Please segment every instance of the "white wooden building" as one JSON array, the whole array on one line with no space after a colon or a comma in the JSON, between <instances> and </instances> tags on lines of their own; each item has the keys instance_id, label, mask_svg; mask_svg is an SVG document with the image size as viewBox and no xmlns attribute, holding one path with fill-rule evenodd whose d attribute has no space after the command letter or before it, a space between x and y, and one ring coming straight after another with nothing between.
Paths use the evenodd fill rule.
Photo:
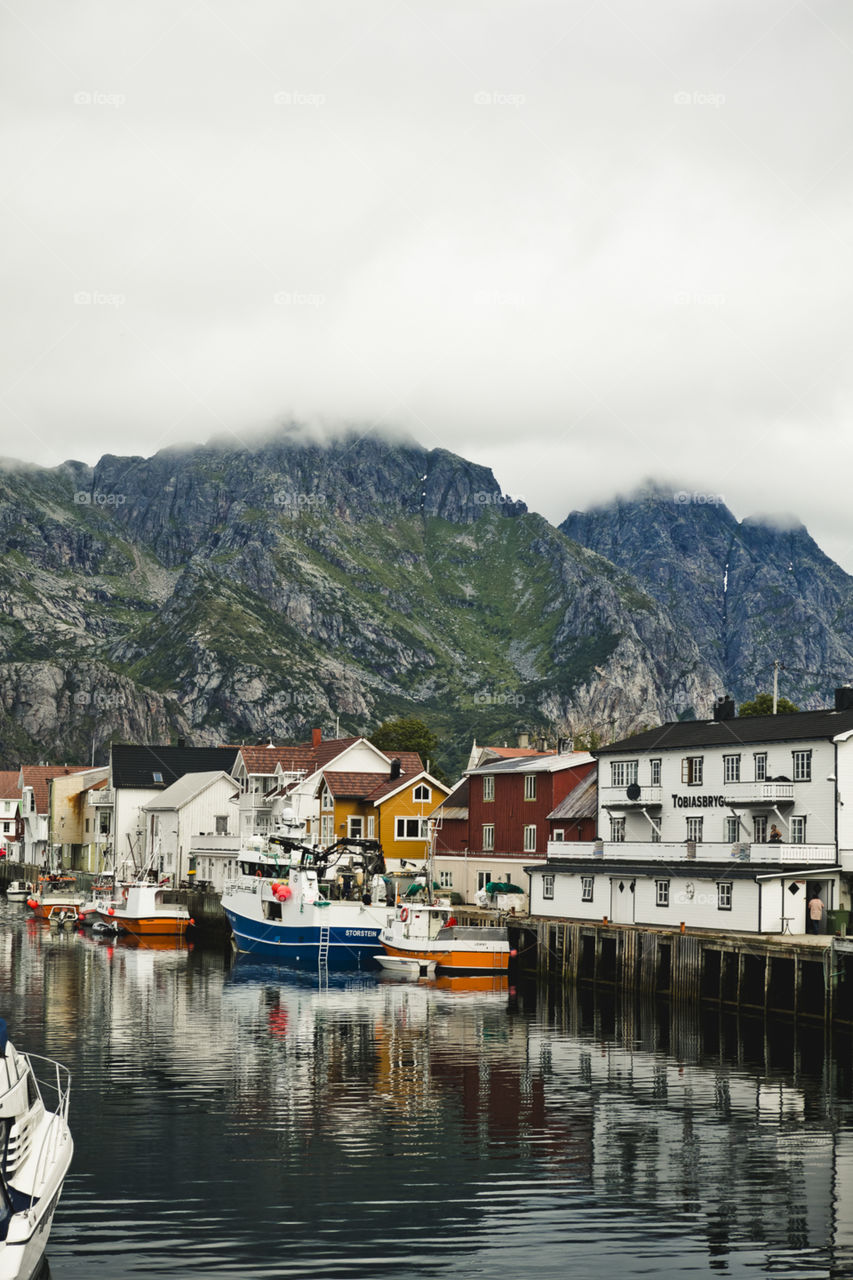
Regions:
<instances>
[{"instance_id":1,"label":"white wooden building","mask_svg":"<svg viewBox=\"0 0 853 1280\"><path fill-rule=\"evenodd\" d=\"M160 875L169 876L174 884L187 883L192 876L221 892L226 878L234 871L239 845L239 783L223 770L185 774L144 807L146 827L146 865L154 867Z\"/></svg>"},{"instance_id":2,"label":"white wooden building","mask_svg":"<svg viewBox=\"0 0 853 1280\"><path fill-rule=\"evenodd\" d=\"M827 913L850 910L853 869L853 689L839 689L835 709L782 715L738 718L729 699L719 699L713 720L670 723L598 749L598 840L581 843L549 842L547 863L531 867L531 911L539 915L627 923L746 932L807 932L807 901L816 894L824 902L823 929L835 918Z\"/></svg>"}]
</instances>

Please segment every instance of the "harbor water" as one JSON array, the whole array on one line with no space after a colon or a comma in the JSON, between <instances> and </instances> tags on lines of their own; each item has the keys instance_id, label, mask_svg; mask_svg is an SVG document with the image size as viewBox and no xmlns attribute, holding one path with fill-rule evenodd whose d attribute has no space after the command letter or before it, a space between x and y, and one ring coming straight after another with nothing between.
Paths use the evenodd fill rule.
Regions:
<instances>
[{"instance_id":1,"label":"harbor water","mask_svg":"<svg viewBox=\"0 0 853 1280\"><path fill-rule=\"evenodd\" d=\"M853 1075L849 1040L827 1039L823 1026L735 1018L709 1006L625 1005L590 987L554 992L512 987L502 978L402 982L372 973L330 976L290 972L190 946L148 946L57 931L0 897L0 1010L18 1047L57 1058L71 1068L75 1157L54 1222L44 1275L56 1280L121 1280L125 1277L423 1279L533 1275L542 1280L567 1277L729 1276L835 1277L853 1275Z\"/></svg>"}]
</instances>

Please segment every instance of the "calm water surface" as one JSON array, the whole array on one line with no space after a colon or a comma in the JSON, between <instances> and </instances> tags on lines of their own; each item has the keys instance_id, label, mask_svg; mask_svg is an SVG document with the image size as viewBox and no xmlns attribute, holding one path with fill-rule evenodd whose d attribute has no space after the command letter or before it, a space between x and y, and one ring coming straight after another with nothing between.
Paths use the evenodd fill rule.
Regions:
<instances>
[{"instance_id":1,"label":"calm water surface","mask_svg":"<svg viewBox=\"0 0 853 1280\"><path fill-rule=\"evenodd\" d=\"M549 999L488 982L403 983L369 975L332 979L324 990L315 979L197 949L153 949L55 933L0 897L0 1009L19 1047L57 1057L71 1067L75 1155L47 1253L51 1280L136 1277L357 1278L696 1276L839 1277L853 1275L853 1091L849 1042L825 1045L822 1032L652 1007L617 1007L586 992Z\"/></svg>"}]
</instances>

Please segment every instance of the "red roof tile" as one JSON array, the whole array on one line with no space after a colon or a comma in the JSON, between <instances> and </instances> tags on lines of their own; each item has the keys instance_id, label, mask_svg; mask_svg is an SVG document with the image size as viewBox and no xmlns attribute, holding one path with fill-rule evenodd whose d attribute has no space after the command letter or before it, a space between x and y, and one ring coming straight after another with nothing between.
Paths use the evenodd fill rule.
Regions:
<instances>
[{"instance_id":1,"label":"red roof tile","mask_svg":"<svg viewBox=\"0 0 853 1280\"><path fill-rule=\"evenodd\" d=\"M324 771L323 778L334 798L352 798L365 799L380 785L388 779L386 774L359 772L335 771Z\"/></svg>"},{"instance_id":2,"label":"red roof tile","mask_svg":"<svg viewBox=\"0 0 853 1280\"><path fill-rule=\"evenodd\" d=\"M48 784L51 779L87 771L89 766L23 766L21 770L23 777L23 786L29 786L33 788L36 807L36 812L40 814L47 814L49 807L49 789Z\"/></svg>"},{"instance_id":3,"label":"red roof tile","mask_svg":"<svg viewBox=\"0 0 853 1280\"><path fill-rule=\"evenodd\" d=\"M313 748L305 743L296 745L242 746L237 748L242 756L247 772L254 775L275 773L278 763L285 772L304 770L311 773L317 767Z\"/></svg>"},{"instance_id":4,"label":"red roof tile","mask_svg":"<svg viewBox=\"0 0 853 1280\"><path fill-rule=\"evenodd\" d=\"M0 799L10 799L20 797L20 788L19 784L20 770L12 770L8 771L0 771Z\"/></svg>"}]
</instances>

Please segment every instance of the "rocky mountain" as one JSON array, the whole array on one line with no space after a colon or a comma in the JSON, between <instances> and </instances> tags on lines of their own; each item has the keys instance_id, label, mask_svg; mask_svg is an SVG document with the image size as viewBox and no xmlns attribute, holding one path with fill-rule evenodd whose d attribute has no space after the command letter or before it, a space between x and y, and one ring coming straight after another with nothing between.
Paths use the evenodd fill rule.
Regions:
<instances>
[{"instance_id":1,"label":"rocky mountain","mask_svg":"<svg viewBox=\"0 0 853 1280\"><path fill-rule=\"evenodd\" d=\"M738 523L725 508L681 507L655 493L567 520L562 531L503 495L491 472L446 452L367 434L320 444L290 431L248 447L222 442L140 458L104 457L93 469L73 461L51 470L5 464L0 524L0 764L10 768L23 759L104 760L109 740L164 741L179 735L195 743L303 738L312 729L366 732L388 716L419 713L439 735L448 772L464 761L472 741L510 741L519 730L569 735L594 728L605 737L678 716L708 715L717 693L751 694L764 686L774 656L796 657L799 685L786 677L784 691L795 700L824 702L853 666L848 660L849 580L804 533Z\"/></svg>"},{"instance_id":2,"label":"rocky mountain","mask_svg":"<svg viewBox=\"0 0 853 1280\"><path fill-rule=\"evenodd\" d=\"M774 660L783 664L779 685L786 696L804 708L830 705L833 687L851 682L853 667L853 579L823 553L802 525L788 520L774 524L752 518L739 522L719 500L649 485L633 495L583 513L573 512L559 527L569 537L630 571L637 581L694 640L715 674L717 686L742 701L772 687Z\"/></svg>"}]
</instances>

